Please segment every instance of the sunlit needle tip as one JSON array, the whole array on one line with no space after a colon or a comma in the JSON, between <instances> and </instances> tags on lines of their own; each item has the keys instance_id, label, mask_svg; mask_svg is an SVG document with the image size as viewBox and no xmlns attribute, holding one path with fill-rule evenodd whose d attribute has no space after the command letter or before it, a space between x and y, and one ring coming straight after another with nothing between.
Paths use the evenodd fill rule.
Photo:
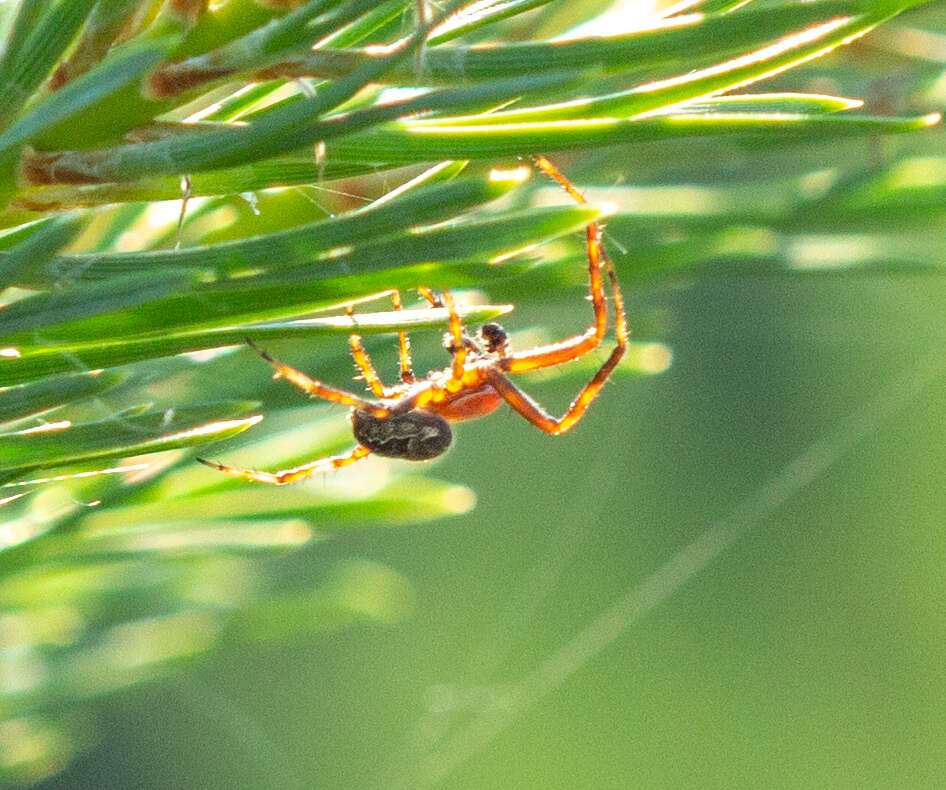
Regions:
<instances>
[{"instance_id":1,"label":"sunlit needle tip","mask_svg":"<svg viewBox=\"0 0 946 790\"><path fill-rule=\"evenodd\" d=\"M528 167L520 166L520 167L509 169L503 169L495 168L490 170L488 179L492 182L505 182L522 183L530 177L531 171Z\"/></svg>"},{"instance_id":2,"label":"sunlit needle tip","mask_svg":"<svg viewBox=\"0 0 946 790\"><path fill-rule=\"evenodd\" d=\"M617 213L619 209L618 203L613 201L602 201L597 204L600 211L600 217L606 217Z\"/></svg>"}]
</instances>

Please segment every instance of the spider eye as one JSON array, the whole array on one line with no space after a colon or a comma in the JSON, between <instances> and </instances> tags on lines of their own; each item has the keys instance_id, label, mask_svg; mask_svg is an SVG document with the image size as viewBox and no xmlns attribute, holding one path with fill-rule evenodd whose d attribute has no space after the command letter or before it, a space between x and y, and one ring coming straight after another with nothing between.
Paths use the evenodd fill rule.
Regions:
<instances>
[{"instance_id":1,"label":"spider eye","mask_svg":"<svg viewBox=\"0 0 946 790\"><path fill-rule=\"evenodd\" d=\"M500 353L505 350L508 341L506 332L502 326L496 323L491 322L481 326L479 330L479 334L487 351L491 353Z\"/></svg>"},{"instance_id":2,"label":"spider eye","mask_svg":"<svg viewBox=\"0 0 946 790\"><path fill-rule=\"evenodd\" d=\"M353 434L358 442L378 455L409 460L426 460L444 454L452 440L452 433L449 423L442 417L434 413L420 410L379 418L364 410L356 409L351 415Z\"/></svg>"}]
</instances>

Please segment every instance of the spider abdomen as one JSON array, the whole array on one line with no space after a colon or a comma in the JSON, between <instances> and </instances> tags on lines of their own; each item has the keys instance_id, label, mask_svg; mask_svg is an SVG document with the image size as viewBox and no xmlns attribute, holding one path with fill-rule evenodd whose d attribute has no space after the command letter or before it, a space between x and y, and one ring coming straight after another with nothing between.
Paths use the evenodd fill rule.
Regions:
<instances>
[{"instance_id":1,"label":"spider abdomen","mask_svg":"<svg viewBox=\"0 0 946 790\"><path fill-rule=\"evenodd\" d=\"M355 409L351 416L354 437L362 445L378 455L409 460L427 460L438 456L446 451L452 440L452 432L448 422L442 417L434 413L418 409L401 414L394 414L380 419L365 410Z\"/></svg>"}]
</instances>

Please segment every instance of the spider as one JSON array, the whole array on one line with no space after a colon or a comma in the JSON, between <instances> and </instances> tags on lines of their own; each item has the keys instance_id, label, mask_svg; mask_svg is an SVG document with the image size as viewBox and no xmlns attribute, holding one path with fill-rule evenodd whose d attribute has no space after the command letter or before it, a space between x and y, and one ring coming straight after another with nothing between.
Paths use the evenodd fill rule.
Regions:
<instances>
[{"instance_id":1,"label":"spider","mask_svg":"<svg viewBox=\"0 0 946 790\"><path fill-rule=\"evenodd\" d=\"M504 402L539 429L553 435L565 433L579 421L626 351L628 336L623 300L614 270L601 245L598 223L590 222L586 229L590 297L595 321L586 331L556 343L511 352L505 330L496 323L483 324L475 335L468 334L457 313L449 290L438 296L424 286L417 290L432 306L447 309L450 327L443 344L452 357L451 365L420 380L414 377L408 339L405 332L399 332L400 383L390 386L383 384L356 333L349 336L350 352L375 400L370 399L327 385L275 359L247 338L247 343L275 368L274 378L283 377L309 395L351 407L350 419L357 446L346 454L318 459L293 468L272 472L243 469L199 458L201 463L228 474L273 485L291 483L355 463L370 454L416 461L431 459L445 452L453 440L450 423L484 416L496 410ZM558 365L585 356L602 343L609 319L602 272L607 274L615 310L616 347L560 418L553 417L509 379L507 375ZM561 185L576 202L585 203L583 196L547 158L538 156L533 159L538 167ZM394 310L401 310L400 294L396 290L391 292ZM353 307L346 310L354 323Z\"/></svg>"}]
</instances>

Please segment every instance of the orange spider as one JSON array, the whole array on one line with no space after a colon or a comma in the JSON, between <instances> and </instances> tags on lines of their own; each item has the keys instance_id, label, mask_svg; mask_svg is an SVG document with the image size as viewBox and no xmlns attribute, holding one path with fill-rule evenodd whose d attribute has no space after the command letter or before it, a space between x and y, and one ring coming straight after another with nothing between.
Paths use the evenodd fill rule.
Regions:
<instances>
[{"instance_id":1,"label":"orange spider","mask_svg":"<svg viewBox=\"0 0 946 790\"><path fill-rule=\"evenodd\" d=\"M428 288L417 289L432 306L448 309L449 329L444 345L452 357L452 365L417 381L413 373L407 333L399 332L400 383L390 387L383 385L357 334L349 335L351 353L376 401L319 382L278 361L246 339L248 344L276 369L275 378L283 377L310 395L352 407L350 418L357 446L345 455L321 458L298 467L275 472L241 469L198 458L201 463L226 473L269 484L282 485L346 466L374 453L382 456L419 461L442 455L453 441L450 423L484 416L496 410L504 401L533 425L554 436L565 432L577 424L626 351L628 338L623 300L613 267L601 246L599 225L592 221L585 230L594 324L584 332L559 342L510 353L505 330L495 322L482 325L475 337L467 334L447 290L440 299ZM606 270L615 307L616 348L559 419L549 414L505 375L544 368L578 359L594 350L606 335L608 315L602 272ZM555 180L579 203L586 202L576 189L545 157L534 157L536 165ZM392 291L394 310L402 309L398 291Z\"/></svg>"}]
</instances>

